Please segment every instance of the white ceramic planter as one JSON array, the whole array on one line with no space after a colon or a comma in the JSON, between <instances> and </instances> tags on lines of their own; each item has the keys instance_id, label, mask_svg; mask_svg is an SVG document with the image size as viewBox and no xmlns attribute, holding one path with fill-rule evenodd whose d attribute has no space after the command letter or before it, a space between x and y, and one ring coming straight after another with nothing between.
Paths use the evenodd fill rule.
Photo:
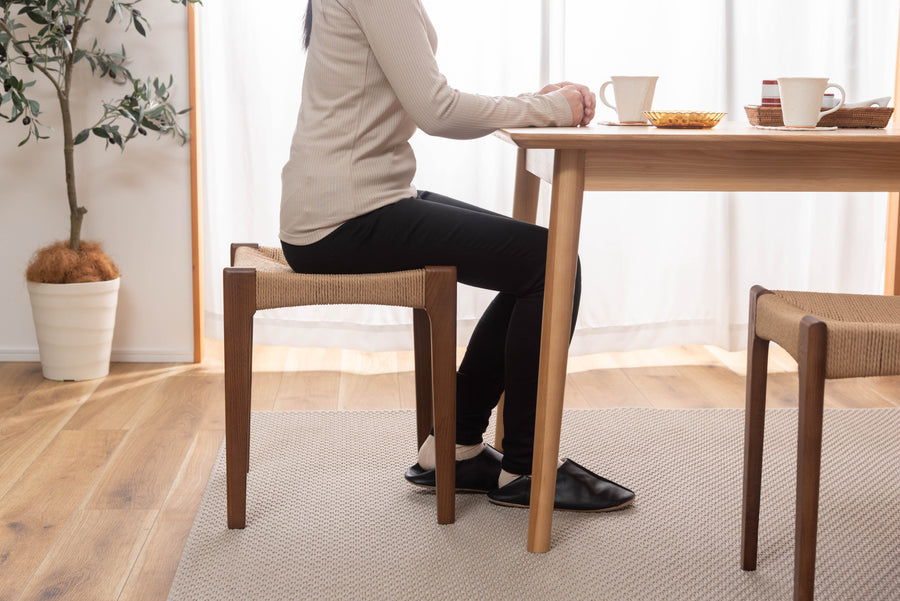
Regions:
<instances>
[{"instance_id":1,"label":"white ceramic planter","mask_svg":"<svg viewBox=\"0 0 900 601\"><path fill-rule=\"evenodd\" d=\"M27 282L30 298L44 377L53 380L85 380L102 377L108 374L120 279L110 281L68 284L50 284Z\"/></svg>"}]
</instances>

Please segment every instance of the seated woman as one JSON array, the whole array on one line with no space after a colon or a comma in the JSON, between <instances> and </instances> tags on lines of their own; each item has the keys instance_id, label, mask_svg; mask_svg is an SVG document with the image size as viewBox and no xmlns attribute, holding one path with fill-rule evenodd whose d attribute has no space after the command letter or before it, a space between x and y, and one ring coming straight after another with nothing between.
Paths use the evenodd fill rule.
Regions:
<instances>
[{"instance_id":1,"label":"seated woman","mask_svg":"<svg viewBox=\"0 0 900 601\"><path fill-rule=\"evenodd\" d=\"M463 93L449 86L435 60L437 37L420 0L309 0L305 25L306 64L299 115L289 159L283 171L280 237L286 259L295 271L309 273L364 273L415 269L430 265L454 265L461 283L499 292L476 326L457 374L457 490L487 492L490 500L501 505L528 507L548 230L412 186L417 162L409 142L417 127L431 135L462 139L482 137L501 127L587 125L594 116L595 96L585 86L564 82L516 97L492 97ZM634 493L567 460L558 468L556 508L601 511L621 508L632 502ZM428 437L406 477L415 484L434 487L434 437ZM505 391L503 455L482 443L491 413ZM580 295L580 270L574 300L573 329Z\"/></svg>"}]
</instances>

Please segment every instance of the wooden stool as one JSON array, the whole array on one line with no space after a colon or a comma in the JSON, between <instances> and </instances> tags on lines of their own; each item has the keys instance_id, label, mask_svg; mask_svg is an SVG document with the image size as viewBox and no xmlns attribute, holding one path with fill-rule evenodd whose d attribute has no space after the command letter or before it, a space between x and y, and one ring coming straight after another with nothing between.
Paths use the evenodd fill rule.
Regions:
<instances>
[{"instance_id":1,"label":"wooden stool","mask_svg":"<svg viewBox=\"0 0 900 601\"><path fill-rule=\"evenodd\" d=\"M418 446L422 443L434 426L436 450L436 484L438 524L453 523L455 516L456 299L456 268L446 266L379 274L341 275L298 274L292 271L279 248L261 248L254 244L233 244L231 248L231 267L224 268L224 329L227 510L229 528L245 528L246 488L249 463L253 316L257 310L285 307L328 304L368 304L412 307L414 311L415 368Z\"/></svg>"},{"instance_id":2,"label":"wooden stool","mask_svg":"<svg viewBox=\"0 0 900 601\"><path fill-rule=\"evenodd\" d=\"M768 344L770 340L785 348L798 363L799 387L799 411L794 591L794 600L809 601L813 600L825 379L894 375L900 374L900 297L806 292L770 291L755 285L750 294L742 527L742 570L756 570L767 373Z\"/></svg>"}]
</instances>

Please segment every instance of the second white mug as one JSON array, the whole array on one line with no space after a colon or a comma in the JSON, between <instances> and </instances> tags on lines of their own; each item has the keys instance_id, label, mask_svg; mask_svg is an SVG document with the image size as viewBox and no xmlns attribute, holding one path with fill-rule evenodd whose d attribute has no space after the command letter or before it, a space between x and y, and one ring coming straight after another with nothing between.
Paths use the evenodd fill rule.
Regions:
<instances>
[{"instance_id":1,"label":"second white mug","mask_svg":"<svg viewBox=\"0 0 900 601\"><path fill-rule=\"evenodd\" d=\"M615 110L620 123L648 123L642 113L651 110L653 97L658 76L613 76L610 81L605 82L599 89L600 100L607 106ZM615 105L610 103L605 94L606 88L611 85L613 86Z\"/></svg>"},{"instance_id":2,"label":"second white mug","mask_svg":"<svg viewBox=\"0 0 900 601\"><path fill-rule=\"evenodd\" d=\"M822 117L839 109L844 105L846 95L842 86L829 82L828 78L798 77L782 77L778 78L784 126L789 127L808 129L815 128ZM840 102L830 110L821 111L825 91L830 88L837 88L841 94Z\"/></svg>"}]
</instances>

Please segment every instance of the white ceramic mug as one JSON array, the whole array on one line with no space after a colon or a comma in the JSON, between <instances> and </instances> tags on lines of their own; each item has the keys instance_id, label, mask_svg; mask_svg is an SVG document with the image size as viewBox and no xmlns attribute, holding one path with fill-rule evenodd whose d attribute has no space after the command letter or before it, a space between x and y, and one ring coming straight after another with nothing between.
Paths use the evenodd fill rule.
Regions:
<instances>
[{"instance_id":1,"label":"white ceramic mug","mask_svg":"<svg viewBox=\"0 0 900 601\"><path fill-rule=\"evenodd\" d=\"M846 95L842 86L829 82L828 78L792 77L782 77L778 79L784 124L786 127L811 129L816 127L821 118L836 111L844 105ZM830 88L837 88L841 93L841 98L839 103L829 110L821 111L825 91Z\"/></svg>"},{"instance_id":2,"label":"white ceramic mug","mask_svg":"<svg viewBox=\"0 0 900 601\"><path fill-rule=\"evenodd\" d=\"M605 82L599 89L600 100L607 106L615 110L620 123L648 123L641 113L651 110L652 101L658 76L613 76L610 81ZM605 96L606 87L613 85L615 105L611 104Z\"/></svg>"}]
</instances>

